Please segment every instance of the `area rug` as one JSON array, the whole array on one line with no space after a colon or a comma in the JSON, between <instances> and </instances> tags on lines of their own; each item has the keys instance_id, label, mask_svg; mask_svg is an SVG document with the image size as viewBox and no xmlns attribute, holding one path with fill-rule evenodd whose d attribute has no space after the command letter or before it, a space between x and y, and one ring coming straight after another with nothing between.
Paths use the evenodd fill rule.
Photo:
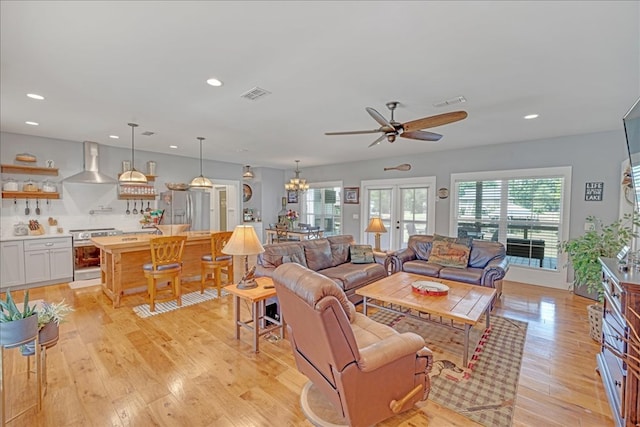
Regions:
<instances>
[{"instance_id":1,"label":"area rug","mask_svg":"<svg viewBox=\"0 0 640 427\"><path fill-rule=\"evenodd\" d=\"M429 399L486 426L511 427L527 327L527 323L498 316L491 316L491 327L484 331L484 321L472 329L470 343L479 342L467 367L461 366L463 341L463 332L405 317L379 311L371 317L401 332L410 331L418 334L425 338L425 343L434 352L434 365L431 375L431 390Z\"/></svg>"},{"instance_id":2,"label":"area rug","mask_svg":"<svg viewBox=\"0 0 640 427\"><path fill-rule=\"evenodd\" d=\"M196 291L182 295L182 305L178 306L176 301L170 301L155 304L155 311L151 312L149 304L144 304L136 306L133 309L134 313L140 317L145 318L161 314L207 301L218 298L217 291L216 289L205 289L201 295L200 291ZM224 289L222 292L222 297L228 294Z\"/></svg>"}]
</instances>

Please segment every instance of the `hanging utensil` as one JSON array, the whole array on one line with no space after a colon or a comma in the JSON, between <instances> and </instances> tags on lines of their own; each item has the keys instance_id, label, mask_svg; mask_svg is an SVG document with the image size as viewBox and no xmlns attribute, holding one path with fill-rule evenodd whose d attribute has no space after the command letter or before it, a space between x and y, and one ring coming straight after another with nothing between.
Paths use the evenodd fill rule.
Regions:
<instances>
[{"instance_id":1,"label":"hanging utensil","mask_svg":"<svg viewBox=\"0 0 640 427\"><path fill-rule=\"evenodd\" d=\"M138 202L134 201L134 207L132 213L135 215L139 214L138 213L138 209L137 211L136 204Z\"/></svg>"},{"instance_id":2,"label":"hanging utensil","mask_svg":"<svg viewBox=\"0 0 640 427\"><path fill-rule=\"evenodd\" d=\"M143 215L144 215L145 210L144 207L144 200L141 199L141 205L140 214Z\"/></svg>"},{"instance_id":3,"label":"hanging utensil","mask_svg":"<svg viewBox=\"0 0 640 427\"><path fill-rule=\"evenodd\" d=\"M29 215L30 213L30 211L28 203L28 199L26 199L26 202L25 215Z\"/></svg>"},{"instance_id":4,"label":"hanging utensil","mask_svg":"<svg viewBox=\"0 0 640 427\"><path fill-rule=\"evenodd\" d=\"M148 201L147 204L147 208L145 210L146 212L150 212L151 211L150 206L150 201Z\"/></svg>"},{"instance_id":5,"label":"hanging utensil","mask_svg":"<svg viewBox=\"0 0 640 427\"><path fill-rule=\"evenodd\" d=\"M50 210L50 199L47 198L46 201L47 208L46 206L46 209L48 213Z\"/></svg>"},{"instance_id":6,"label":"hanging utensil","mask_svg":"<svg viewBox=\"0 0 640 427\"><path fill-rule=\"evenodd\" d=\"M40 215L41 211L39 207L39 199L36 199L36 209L35 211L36 215Z\"/></svg>"},{"instance_id":7,"label":"hanging utensil","mask_svg":"<svg viewBox=\"0 0 640 427\"><path fill-rule=\"evenodd\" d=\"M14 211L17 212L17 198L14 198Z\"/></svg>"},{"instance_id":8,"label":"hanging utensil","mask_svg":"<svg viewBox=\"0 0 640 427\"><path fill-rule=\"evenodd\" d=\"M385 166L384 171L394 170L403 171L408 171L411 169L411 165L409 164L403 164L393 167L386 167Z\"/></svg>"},{"instance_id":9,"label":"hanging utensil","mask_svg":"<svg viewBox=\"0 0 640 427\"><path fill-rule=\"evenodd\" d=\"M127 200L127 205L126 212L125 210L126 215L129 215L131 212L129 208L129 200Z\"/></svg>"}]
</instances>

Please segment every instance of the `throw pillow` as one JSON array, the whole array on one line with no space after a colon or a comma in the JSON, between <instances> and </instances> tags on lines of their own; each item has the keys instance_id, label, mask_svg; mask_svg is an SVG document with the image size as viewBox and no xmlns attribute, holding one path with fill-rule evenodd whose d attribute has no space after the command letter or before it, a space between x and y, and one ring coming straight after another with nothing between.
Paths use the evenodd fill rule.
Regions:
<instances>
[{"instance_id":1,"label":"throw pillow","mask_svg":"<svg viewBox=\"0 0 640 427\"><path fill-rule=\"evenodd\" d=\"M371 245L350 245L351 263L356 264L362 264L373 263L375 262L372 247Z\"/></svg>"},{"instance_id":2,"label":"throw pillow","mask_svg":"<svg viewBox=\"0 0 640 427\"><path fill-rule=\"evenodd\" d=\"M466 268L468 263L470 253L470 249L467 245L439 240L433 242L432 250L427 263L437 264L448 267L461 268Z\"/></svg>"}]
</instances>

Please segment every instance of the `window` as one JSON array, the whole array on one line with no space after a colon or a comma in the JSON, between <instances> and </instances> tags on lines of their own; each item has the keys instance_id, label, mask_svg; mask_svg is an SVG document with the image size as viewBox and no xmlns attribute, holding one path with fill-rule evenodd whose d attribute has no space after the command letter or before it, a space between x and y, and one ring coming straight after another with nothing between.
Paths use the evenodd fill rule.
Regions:
<instances>
[{"instance_id":1,"label":"window","mask_svg":"<svg viewBox=\"0 0 640 427\"><path fill-rule=\"evenodd\" d=\"M337 235L341 234L341 200L342 182L332 182L330 183L322 183L310 184L310 189L301 194L301 214L298 222L319 226L324 232L324 236Z\"/></svg>"},{"instance_id":2,"label":"window","mask_svg":"<svg viewBox=\"0 0 640 427\"><path fill-rule=\"evenodd\" d=\"M565 218L568 218L568 198L566 190L570 176L570 168L546 168L540 169L514 171L486 172L474 174L453 174L452 178L455 198L454 203L452 226L452 234L477 239L499 241L505 244L510 265L557 271L559 267L558 242L566 239Z\"/></svg>"}]
</instances>

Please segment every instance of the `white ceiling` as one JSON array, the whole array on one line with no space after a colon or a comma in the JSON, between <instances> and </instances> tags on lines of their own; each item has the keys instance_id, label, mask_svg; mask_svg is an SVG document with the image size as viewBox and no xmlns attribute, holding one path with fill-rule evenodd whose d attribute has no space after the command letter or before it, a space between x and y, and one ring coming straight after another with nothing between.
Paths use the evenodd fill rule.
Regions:
<instances>
[{"instance_id":1,"label":"white ceiling","mask_svg":"<svg viewBox=\"0 0 640 427\"><path fill-rule=\"evenodd\" d=\"M1 131L78 141L88 140L131 149L131 132L127 122L137 122L135 149L199 157L198 136L204 136L204 158L258 166L294 168L294 159L301 159L301 167L398 156L442 150L620 129L623 115L640 94L640 14L638 1L388 2L324 2L90 1L1 1ZM389 118L386 101L401 101L394 117L401 122L460 109L470 114L466 120L428 130L445 135L438 144L401 138L368 148L377 135L325 136L323 132L374 129L379 127L364 109L371 106ZM244 100L239 95L257 86L273 93L257 101ZM432 104L462 95L468 102L439 109ZM225 83L220 89L209 86L204 81L213 75ZM45 102L26 98L26 92L45 95ZM524 114L539 113L537 120L523 120ZM36 127L25 125L27 119L41 123ZM156 132L152 137L139 135L143 131ZM107 138L112 133L120 136L119 141Z\"/></svg>"}]
</instances>

